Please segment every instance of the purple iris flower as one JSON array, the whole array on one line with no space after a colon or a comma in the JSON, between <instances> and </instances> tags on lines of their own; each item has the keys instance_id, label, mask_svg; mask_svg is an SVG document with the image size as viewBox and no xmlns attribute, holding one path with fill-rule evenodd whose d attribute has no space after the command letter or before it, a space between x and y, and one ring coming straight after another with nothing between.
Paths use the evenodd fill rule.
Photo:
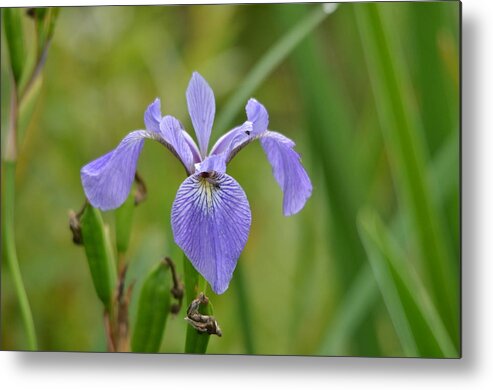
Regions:
<instances>
[{"instance_id":1,"label":"purple iris flower","mask_svg":"<svg viewBox=\"0 0 493 390\"><path fill-rule=\"evenodd\" d=\"M128 134L114 150L84 166L81 171L81 178L85 193L90 203L101 210L118 208L128 197L136 171L137 161L146 138L156 140L168 148L182 163L188 176L180 186L172 207L171 223L175 241L217 294L221 294L227 289L238 259L247 241L251 223L251 211L246 195L237 181L226 173L226 166L240 150L254 140L259 140L272 167L274 176L283 191L283 211L286 216L299 212L304 206L312 191L311 181L301 163L299 154L293 149L296 143L279 133L268 130L268 113L264 106L254 99L250 99L246 106L247 121L223 135L207 154L208 146L215 113L215 101L213 91L203 77L195 72L192 76L186 94L189 112L198 142L198 146L176 118L169 116L161 117L160 100L156 99L147 109L144 116L146 130L137 130Z\"/></svg>"}]
</instances>

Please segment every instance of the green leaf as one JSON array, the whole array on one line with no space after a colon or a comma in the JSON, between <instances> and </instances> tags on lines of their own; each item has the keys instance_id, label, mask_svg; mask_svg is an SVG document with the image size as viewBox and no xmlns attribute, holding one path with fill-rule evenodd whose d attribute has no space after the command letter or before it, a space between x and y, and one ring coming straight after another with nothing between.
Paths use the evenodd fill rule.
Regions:
<instances>
[{"instance_id":1,"label":"green leaf","mask_svg":"<svg viewBox=\"0 0 493 390\"><path fill-rule=\"evenodd\" d=\"M360 202L368 196L369 186L362 178L373 177L368 173L375 165L375 161L365 161L361 164L357 157L362 154L356 152L354 148L361 141L355 142L352 138L355 128L358 128L357 115L351 110L352 104L347 95L347 88L343 84L332 62L326 60L325 48L315 34L311 34L294 49L290 57L299 87L301 101L305 102L303 109L306 123L306 133L311 151L309 157L313 162L313 170L318 169L319 180L325 187L327 207L326 218L331 238L327 240L331 252L335 256L329 260L334 262L341 286L344 292L352 285L358 272L365 259L365 253L359 238L355 221ZM355 329L356 349L352 352L367 355L379 355L379 348L376 341L376 331L372 314L368 310L361 327ZM276 18L285 30L291 26L313 6L311 5L281 6ZM305 258L300 256L300 270L304 267ZM337 18L342 17L346 11L341 7ZM372 147L369 143L365 143L367 151Z\"/></svg>"},{"instance_id":2,"label":"green leaf","mask_svg":"<svg viewBox=\"0 0 493 390\"><path fill-rule=\"evenodd\" d=\"M88 263L96 293L107 309L110 310L112 303L113 293L116 281L116 269L114 257L111 249L111 245L108 232L104 224L100 211L89 204L88 203L81 217L81 228L84 246Z\"/></svg>"},{"instance_id":3,"label":"green leaf","mask_svg":"<svg viewBox=\"0 0 493 390\"><path fill-rule=\"evenodd\" d=\"M22 9L18 8L3 8L3 16L5 32L10 59L10 63L16 85L18 86L22 77L26 59L25 56L26 55L24 39L24 34L22 24Z\"/></svg>"},{"instance_id":4,"label":"green leaf","mask_svg":"<svg viewBox=\"0 0 493 390\"><path fill-rule=\"evenodd\" d=\"M195 269L188 258L184 254L184 265L185 301L188 306L197 297L200 292L205 292L207 284L203 278ZM185 353L201 354L205 354L209 343L210 335L206 333L201 333L188 324L187 326L185 349ZM213 315L213 309L211 301L206 305L200 307L200 313L206 315Z\"/></svg>"},{"instance_id":5,"label":"green leaf","mask_svg":"<svg viewBox=\"0 0 493 390\"><path fill-rule=\"evenodd\" d=\"M334 313L332 321L319 351L323 355L345 355L349 354L347 347L355 332L359 328L379 297L377 285L371 269L368 264L364 264L355 278L339 306L339 309Z\"/></svg>"},{"instance_id":6,"label":"green leaf","mask_svg":"<svg viewBox=\"0 0 493 390\"><path fill-rule=\"evenodd\" d=\"M123 204L122 206L115 210L115 219L116 241L117 253L122 254L126 253L128 248L132 226L133 214L135 207L135 200L133 195L131 194Z\"/></svg>"},{"instance_id":7,"label":"green leaf","mask_svg":"<svg viewBox=\"0 0 493 390\"><path fill-rule=\"evenodd\" d=\"M374 233L375 227L371 225L375 216L362 213L359 219L359 225L361 238L367 253L368 259L378 284L392 321L394 327L401 343L405 356L411 357L418 357L419 353L414 336L407 318L403 304L400 298L394 281L380 250L371 239L370 230Z\"/></svg>"},{"instance_id":8,"label":"green leaf","mask_svg":"<svg viewBox=\"0 0 493 390\"><path fill-rule=\"evenodd\" d=\"M389 231L375 212L368 210L363 210L359 216L358 224L371 266L395 328L407 356L446 357L452 358L458 357L458 353L444 323L427 290L405 254L399 248Z\"/></svg>"},{"instance_id":9,"label":"green leaf","mask_svg":"<svg viewBox=\"0 0 493 390\"><path fill-rule=\"evenodd\" d=\"M408 228L410 240L415 240L414 245L418 252L418 258L434 300L457 346L459 342L459 288L459 258L452 254L448 246L444 226L444 217L433 201L431 193L432 188L425 170L427 163L428 150L424 141L420 121L412 107L413 97L405 60L393 29L392 5L367 3L355 6L356 18L364 50L385 146L389 160L396 189L400 209L406 213L406 219L411 224Z\"/></svg>"},{"instance_id":10,"label":"green leaf","mask_svg":"<svg viewBox=\"0 0 493 390\"><path fill-rule=\"evenodd\" d=\"M139 298L137 317L131 343L133 352L140 352L155 353L159 351L168 316L170 311L170 300L171 278L169 266L163 261L150 273L143 284Z\"/></svg>"}]
</instances>

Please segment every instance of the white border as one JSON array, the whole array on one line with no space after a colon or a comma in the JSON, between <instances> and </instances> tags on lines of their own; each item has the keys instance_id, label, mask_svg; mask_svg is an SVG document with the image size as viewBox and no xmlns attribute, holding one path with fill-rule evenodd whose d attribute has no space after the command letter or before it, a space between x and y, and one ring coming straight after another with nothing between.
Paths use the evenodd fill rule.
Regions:
<instances>
[{"instance_id":1,"label":"white border","mask_svg":"<svg viewBox=\"0 0 493 390\"><path fill-rule=\"evenodd\" d=\"M491 253L493 210L493 130L491 122L493 79L492 43L493 39L492 0L464 0L463 6L463 187L463 356L461 360L325 358L215 356L204 359L196 356L164 355L158 356L93 354L0 352L0 388L5 389L125 389L179 389L191 387L198 389L272 388L277 389L294 388L395 389L490 389L493 382L493 259ZM125 4L135 4L135 1L96 2L92 1L81 1L71 4L66 1L28 1L2 0L2 6ZM140 2L146 4L161 4L165 2L148 0ZM205 2L181 1L188 4Z\"/></svg>"}]
</instances>

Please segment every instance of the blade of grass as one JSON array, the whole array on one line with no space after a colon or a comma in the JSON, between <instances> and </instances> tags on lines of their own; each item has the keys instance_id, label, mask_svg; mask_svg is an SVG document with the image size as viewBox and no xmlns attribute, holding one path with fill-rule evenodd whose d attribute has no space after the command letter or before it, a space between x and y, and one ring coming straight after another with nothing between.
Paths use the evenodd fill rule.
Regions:
<instances>
[{"instance_id":1,"label":"blade of grass","mask_svg":"<svg viewBox=\"0 0 493 390\"><path fill-rule=\"evenodd\" d=\"M378 289L371 269L368 264L364 264L345 295L340 305L341 309L336 312L319 350L319 353L323 355L339 356L348 354L347 347L350 343L352 337L356 331L368 316L368 313L375 304L379 298Z\"/></svg>"},{"instance_id":2,"label":"blade of grass","mask_svg":"<svg viewBox=\"0 0 493 390\"><path fill-rule=\"evenodd\" d=\"M351 136L356 128L355 117L349 110L350 104L345 98L346 94L331 65L325 61L320 43L315 36L311 35L296 48L290 58L293 62L299 84L300 93L303 101L311 152L309 157L313 162L313 166L320 169L329 207L326 217L330 232L329 249L334 255L341 287L344 291L351 285L365 259L365 252L360 242L356 226L356 216L361 199L367 194L367 188L362 187L360 178L365 176L362 170L364 165L359 165L353 156ZM376 336L372 314L367 311L364 326L358 327L354 353L365 355L379 355L379 348L376 342ZM277 17L282 26L289 26L300 17L301 8L283 7ZM372 164L367 161L364 166L368 166ZM347 171L353 172L348 176Z\"/></svg>"},{"instance_id":3,"label":"blade of grass","mask_svg":"<svg viewBox=\"0 0 493 390\"><path fill-rule=\"evenodd\" d=\"M10 61L11 67L16 85L19 86L25 66L26 57L26 53L24 41L24 35L22 25L22 14L23 10L19 8L6 8L2 9L5 34L9 51Z\"/></svg>"},{"instance_id":4,"label":"blade of grass","mask_svg":"<svg viewBox=\"0 0 493 390\"><path fill-rule=\"evenodd\" d=\"M2 177L3 181L2 202L3 206L2 211L2 221L3 219L2 233L3 253L9 267L14 287L19 304L22 319L27 336L27 344L29 350L37 350L37 340L33 318L30 305L22 277L18 261L15 243L14 222L15 181L16 162L12 161L3 161L3 172Z\"/></svg>"},{"instance_id":5,"label":"blade of grass","mask_svg":"<svg viewBox=\"0 0 493 390\"><path fill-rule=\"evenodd\" d=\"M368 259L378 284L384 301L387 307L395 330L398 336L405 355L409 357L415 357L420 355L404 308L393 279L386 263L380 251L372 240L371 234L369 230L375 230L370 219L372 216L364 213L360 215L358 226L360 229L360 233L363 244L367 253Z\"/></svg>"},{"instance_id":6,"label":"blade of grass","mask_svg":"<svg viewBox=\"0 0 493 390\"><path fill-rule=\"evenodd\" d=\"M455 344L458 345L458 304L459 300L458 287L458 261L449 254L449 249L444 243L443 221L439 211L435 208L431 199L431 189L425 173L426 151L416 118L410 108L410 91L404 64L398 45L393 40L396 34L391 34L389 16L382 13L382 8L386 4L361 4L354 8L366 59L385 145L391 164L393 178L396 189L400 207L407 215L412 224L412 231L415 232L423 268L428 279L427 285L431 287L440 311L453 336Z\"/></svg>"},{"instance_id":7,"label":"blade of grass","mask_svg":"<svg viewBox=\"0 0 493 390\"><path fill-rule=\"evenodd\" d=\"M416 76L415 81L417 86L416 90L419 98L420 110L422 114L425 133L431 153L434 154L440 147L443 139L455 132L455 128L458 122L458 106L457 90L453 84L449 82L449 76L445 69L438 49L440 34L449 33L451 29L457 29L456 19L450 17L447 13L450 9L458 11L458 2L423 2L408 4L410 17L413 25L418 26L412 34L414 49L419 55L415 56L416 60ZM458 74L458 65L454 71Z\"/></svg>"},{"instance_id":8,"label":"blade of grass","mask_svg":"<svg viewBox=\"0 0 493 390\"><path fill-rule=\"evenodd\" d=\"M390 232L375 212L368 210L364 210L360 214L358 224L367 250L369 259L388 309L394 321L394 326L403 344L404 350L412 337L422 356L436 356L436 352L445 357L458 357L457 351L451 338L441 318L426 289L421 282L411 263L404 261L407 257L398 247ZM434 344L438 347L438 351L433 349Z\"/></svg>"},{"instance_id":9,"label":"blade of grass","mask_svg":"<svg viewBox=\"0 0 493 390\"><path fill-rule=\"evenodd\" d=\"M373 272L368 262L365 262L348 290L334 315L319 349L319 353L323 355L342 355L347 354L347 346L360 324L364 322L368 312L372 310L379 297L378 286L373 275ZM432 163L427 170L431 183L440 189L433 192L435 204L443 204L444 200L448 198L452 192L457 191L456 177L447 174L451 167L455 166L455 162L458 158L458 152L455 148L458 142L455 136L451 135L448 140L437 153ZM431 309L431 321L439 324L440 320L436 318L438 315L435 309ZM400 224L401 213L394 217L390 225L392 227ZM398 274L405 275L406 271L401 269ZM410 286L409 291L415 291ZM425 289L421 284L420 290ZM446 345L447 341L441 342ZM427 296L426 292L421 294ZM425 299L430 301L429 297Z\"/></svg>"}]
</instances>

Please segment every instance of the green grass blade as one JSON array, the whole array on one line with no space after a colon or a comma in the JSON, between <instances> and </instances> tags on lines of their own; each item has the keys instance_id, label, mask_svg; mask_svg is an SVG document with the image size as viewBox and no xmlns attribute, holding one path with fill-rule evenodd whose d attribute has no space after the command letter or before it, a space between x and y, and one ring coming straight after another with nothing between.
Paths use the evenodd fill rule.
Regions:
<instances>
[{"instance_id":1,"label":"green grass blade","mask_svg":"<svg viewBox=\"0 0 493 390\"><path fill-rule=\"evenodd\" d=\"M109 311L112 305L113 296L116 280L116 267L108 232L105 225L100 211L89 204L88 203L81 217L81 228L83 241L87 259L93 282L97 295Z\"/></svg>"},{"instance_id":2,"label":"green grass blade","mask_svg":"<svg viewBox=\"0 0 493 390\"><path fill-rule=\"evenodd\" d=\"M269 75L307 35L311 33L327 16L335 10L335 7L329 7L320 5L302 20L290 31L286 34L271 48L267 52L256 64L247 75L238 89L228 102L218 117L214 128L218 131L224 132L231 124L235 116L244 106L253 93Z\"/></svg>"},{"instance_id":3,"label":"green grass blade","mask_svg":"<svg viewBox=\"0 0 493 390\"><path fill-rule=\"evenodd\" d=\"M160 347L170 309L171 293L171 278L169 266L163 261L150 273L144 282L140 293L136 323L135 324L131 342L133 352L139 352L154 353L159 352Z\"/></svg>"},{"instance_id":4,"label":"green grass blade","mask_svg":"<svg viewBox=\"0 0 493 390\"><path fill-rule=\"evenodd\" d=\"M7 262L18 301L22 319L26 331L27 339L28 349L33 350L37 350L37 338L31 308L22 277L17 256L15 240L14 216L15 190L15 181L16 163L13 161L3 161L2 165L3 169L2 176L2 247L3 255Z\"/></svg>"},{"instance_id":5,"label":"green grass blade","mask_svg":"<svg viewBox=\"0 0 493 390\"><path fill-rule=\"evenodd\" d=\"M326 61L320 41L312 34L294 49L291 57L302 98L307 125L306 131L311 151L309 158L313 161L312 165L318 170L319 180L325 187L328 205L326 218L330 233L329 250L334 254L338 276L342 289L346 290L353 282L365 259L365 253L360 241L356 226L356 217L361 199L367 195L368 189L362 184L360 179L365 176L363 168L373 165L367 161L363 164L358 164L353 148L356 143L351 139L356 127L355 116L349 108L351 104L346 98L346 92L331 63ZM364 325L357 329L354 354L379 355L372 315L367 310ZM289 26L300 17L300 8L283 7L276 18L283 27ZM343 15L344 10L341 5L339 17ZM349 170L352 174L348 175Z\"/></svg>"},{"instance_id":6,"label":"green grass blade","mask_svg":"<svg viewBox=\"0 0 493 390\"><path fill-rule=\"evenodd\" d=\"M376 246L372 239L372 233L375 234L371 219L372 215L362 214L359 219L359 225L361 237L372 269L381 291L383 299L387 307L394 327L401 343L405 356L419 356L419 352L410 325L393 279L386 263L382 256L381 252Z\"/></svg>"},{"instance_id":7,"label":"green grass blade","mask_svg":"<svg viewBox=\"0 0 493 390\"><path fill-rule=\"evenodd\" d=\"M333 316L334 319L329 326L326 336L321 345L319 353L323 355L344 355L348 353L347 347L350 343L351 339L356 331L363 322L379 297L377 285L371 269L368 264L364 264L354 280L343 299L338 309Z\"/></svg>"},{"instance_id":8,"label":"green grass blade","mask_svg":"<svg viewBox=\"0 0 493 390\"><path fill-rule=\"evenodd\" d=\"M426 289L410 263L406 261L407 257L399 249L392 236L376 213L365 209L360 215L359 224L360 230L368 252L368 256L386 304L393 321L396 332L399 336L405 352L410 347L409 342L413 340L415 345L419 350L419 356L435 357L439 356L450 357L458 357L457 351L451 338L437 310Z\"/></svg>"},{"instance_id":9,"label":"green grass blade","mask_svg":"<svg viewBox=\"0 0 493 390\"><path fill-rule=\"evenodd\" d=\"M411 231L416 233L417 246L427 278L427 285L431 288L442 317L449 328L457 346L459 337L458 328L459 324L458 305L459 300L458 281L458 259L449 254L449 249L445 244L442 216L432 202L431 187L425 172L427 153L416 117L410 109L411 94L404 61L401 55L400 48L394 41L396 37L391 33L389 15L383 15L381 8L388 6L383 4L362 4L355 8L356 18L364 48L367 63L386 149L389 156L393 179L397 190L399 205L407 214L408 219L412 225Z\"/></svg>"},{"instance_id":10,"label":"green grass blade","mask_svg":"<svg viewBox=\"0 0 493 390\"><path fill-rule=\"evenodd\" d=\"M2 10L3 14L4 28L10 59L11 67L16 85L19 86L25 66L26 57L25 59L26 54L22 24L22 14L23 10L19 8L5 8Z\"/></svg>"}]
</instances>

